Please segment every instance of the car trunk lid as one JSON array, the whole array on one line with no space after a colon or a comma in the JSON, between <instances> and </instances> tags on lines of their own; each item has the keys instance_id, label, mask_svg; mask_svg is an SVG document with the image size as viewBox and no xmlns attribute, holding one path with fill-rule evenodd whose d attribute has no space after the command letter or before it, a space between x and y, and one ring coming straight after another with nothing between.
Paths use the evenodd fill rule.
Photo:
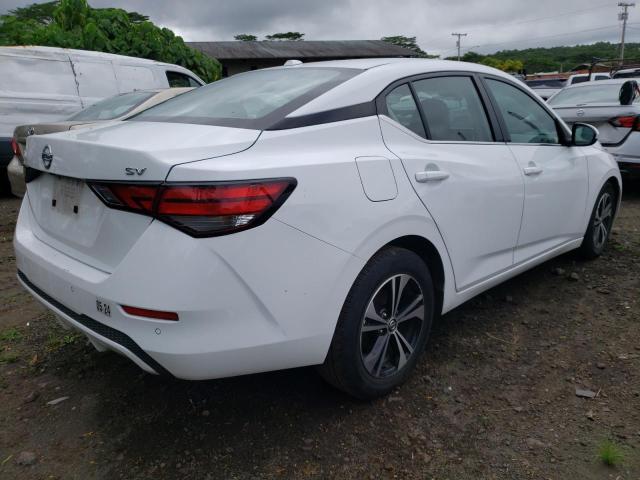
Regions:
<instances>
[{"instance_id":1,"label":"car trunk lid","mask_svg":"<svg viewBox=\"0 0 640 480\"><path fill-rule=\"evenodd\" d=\"M24 165L41 173L27 184L27 196L34 221L34 234L42 241L70 256L106 272L112 272L152 221L151 217L112 209L105 206L88 185L87 180L114 181L163 182L174 165L230 154L249 148L259 136L260 131L255 130L199 125L153 123L149 122L122 122L105 127L88 130L73 130L52 135L32 136L28 138ZM50 164L48 155L52 156Z\"/></svg>"},{"instance_id":2,"label":"car trunk lid","mask_svg":"<svg viewBox=\"0 0 640 480\"><path fill-rule=\"evenodd\" d=\"M616 144L622 142L630 131L630 128L615 127L610 121L616 117L625 116L634 116L640 114L640 109L633 106L626 107L618 105L579 105L568 107L553 107L557 114L571 127L573 123L581 122L590 124L597 128L599 132L599 141L603 144Z\"/></svg>"}]
</instances>

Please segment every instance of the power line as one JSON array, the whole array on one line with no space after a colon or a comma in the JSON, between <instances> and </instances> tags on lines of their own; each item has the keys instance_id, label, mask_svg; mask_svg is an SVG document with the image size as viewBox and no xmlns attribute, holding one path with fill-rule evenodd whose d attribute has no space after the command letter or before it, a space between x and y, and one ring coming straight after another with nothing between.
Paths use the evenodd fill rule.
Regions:
<instances>
[{"instance_id":1,"label":"power line","mask_svg":"<svg viewBox=\"0 0 640 480\"><path fill-rule=\"evenodd\" d=\"M519 25L523 24L549 20L558 20L567 15L577 15L591 12L591 11L605 8L609 8L612 6L609 4L604 4L602 5L585 9L576 10L557 14L553 16L537 18L520 21L521 22L510 23L510 25Z\"/></svg>"},{"instance_id":2,"label":"power line","mask_svg":"<svg viewBox=\"0 0 640 480\"><path fill-rule=\"evenodd\" d=\"M610 26L602 27L581 30L570 32L558 34L549 35L534 37L529 37L525 39L517 40L508 40L510 41L492 43L479 45L475 48L481 48L493 46L497 46L506 44L528 42L532 40L536 40L550 38L554 38L558 37L574 35L580 33L585 33L594 31L605 30L614 28L616 29L620 27L617 25Z\"/></svg>"}]
</instances>

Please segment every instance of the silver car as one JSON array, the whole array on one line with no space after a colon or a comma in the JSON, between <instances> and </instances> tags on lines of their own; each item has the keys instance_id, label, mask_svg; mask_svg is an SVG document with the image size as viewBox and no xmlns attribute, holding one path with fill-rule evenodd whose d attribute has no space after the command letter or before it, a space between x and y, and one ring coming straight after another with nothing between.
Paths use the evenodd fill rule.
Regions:
<instances>
[{"instance_id":1,"label":"silver car","mask_svg":"<svg viewBox=\"0 0 640 480\"><path fill-rule=\"evenodd\" d=\"M550 98L548 103L570 127L575 122L589 123L598 129L600 142L607 151L612 154L618 163L621 173L628 178L633 177L640 177L640 96L636 95L634 100L629 105L621 105L620 100L620 91L623 85L629 79L615 79L593 82L587 82L567 87Z\"/></svg>"}]
</instances>

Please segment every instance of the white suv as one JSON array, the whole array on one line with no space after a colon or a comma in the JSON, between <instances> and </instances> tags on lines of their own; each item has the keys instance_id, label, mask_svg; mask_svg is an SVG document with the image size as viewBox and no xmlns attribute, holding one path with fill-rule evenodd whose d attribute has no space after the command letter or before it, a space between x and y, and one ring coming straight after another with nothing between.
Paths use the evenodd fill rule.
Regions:
<instances>
[{"instance_id":1,"label":"white suv","mask_svg":"<svg viewBox=\"0 0 640 480\"><path fill-rule=\"evenodd\" d=\"M385 394L407 378L427 340L433 318L489 288L554 256L578 248L588 257L597 257L605 246L620 199L621 181L616 163L597 143L594 127L576 123L572 131L522 83L501 72L481 65L418 59L374 59L315 63L262 70L237 75L179 96L116 125L30 137L26 145L27 191L18 219L14 243L21 284L65 322L85 333L97 348L116 350L147 371L189 379L204 379L309 365L321 365L321 372L331 383L362 399Z\"/></svg>"}]
</instances>

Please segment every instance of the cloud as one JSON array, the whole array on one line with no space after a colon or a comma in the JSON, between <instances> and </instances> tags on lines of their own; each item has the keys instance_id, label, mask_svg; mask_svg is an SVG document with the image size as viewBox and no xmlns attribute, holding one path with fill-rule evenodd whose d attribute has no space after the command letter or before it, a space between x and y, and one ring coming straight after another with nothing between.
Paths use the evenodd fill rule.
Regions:
<instances>
[{"instance_id":1,"label":"cloud","mask_svg":"<svg viewBox=\"0 0 640 480\"><path fill-rule=\"evenodd\" d=\"M516 0L325 0L236 0L232 1L190 0L177 3L173 0L89 0L93 7L115 6L147 14L155 23L172 29L188 41L229 40L237 33L250 33L260 36L281 31L300 31L306 34L305 39L375 39L389 35L416 36L421 47L430 53L452 55L455 51L455 38L451 36L452 31L469 33L463 40L463 50L471 49L484 53L505 49L574 44L598 41L619 41L620 27L617 17L618 8L614 2L575 0L538 0L531 2ZM631 9L627 41L640 41L640 6L637 12ZM27 0L3 0L0 12L33 2Z\"/></svg>"}]
</instances>

